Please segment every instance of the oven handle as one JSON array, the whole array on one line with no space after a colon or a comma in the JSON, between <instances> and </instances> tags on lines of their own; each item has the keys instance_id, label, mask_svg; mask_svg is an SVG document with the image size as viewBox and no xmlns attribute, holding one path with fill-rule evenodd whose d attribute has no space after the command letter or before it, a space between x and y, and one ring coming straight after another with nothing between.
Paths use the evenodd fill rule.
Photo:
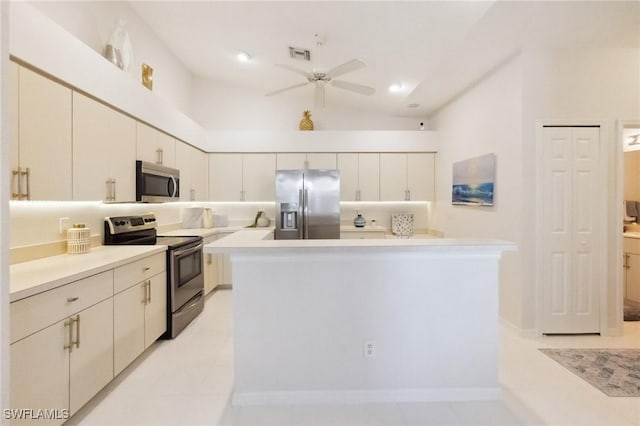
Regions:
<instances>
[{"instance_id":1,"label":"oven handle","mask_svg":"<svg viewBox=\"0 0 640 426\"><path fill-rule=\"evenodd\" d=\"M177 250L172 253L173 258L178 257L198 251L202 250L204 244L202 243L201 243L191 248L186 249L182 250Z\"/></svg>"},{"instance_id":2,"label":"oven handle","mask_svg":"<svg viewBox=\"0 0 640 426\"><path fill-rule=\"evenodd\" d=\"M192 308L198 304L204 296L202 292L201 292L185 303L179 310L174 313L175 317L180 317L180 316L185 314Z\"/></svg>"}]
</instances>

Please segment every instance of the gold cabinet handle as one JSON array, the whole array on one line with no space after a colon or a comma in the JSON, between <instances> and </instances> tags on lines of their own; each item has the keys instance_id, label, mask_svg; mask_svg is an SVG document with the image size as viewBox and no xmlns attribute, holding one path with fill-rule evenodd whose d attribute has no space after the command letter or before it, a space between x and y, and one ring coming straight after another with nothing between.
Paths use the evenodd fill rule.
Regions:
<instances>
[{"instance_id":1,"label":"gold cabinet handle","mask_svg":"<svg viewBox=\"0 0 640 426\"><path fill-rule=\"evenodd\" d=\"M143 273L144 272L148 271L152 268L148 267L144 267L143 269Z\"/></svg>"},{"instance_id":2,"label":"gold cabinet handle","mask_svg":"<svg viewBox=\"0 0 640 426\"><path fill-rule=\"evenodd\" d=\"M68 339L69 343L64 345L64 349L68 349L70 353L71 351L72 353L73 345L73 334L72 327L74 320L71 318L64 322L64 327L69 327L68 332Z\"/></svg>"},{"instance_id":3,"label":"gold cabinet handle","mask_svg":"<svg viewBox=\"0 0 640 426\"><path fill-rule=\"evenodd\" d=\"M163 152L162 148L158 148L157 150L156 148L156 155L157 155L156 159L156 163L162 165L163 163Z\"/></svg>"},{"instance_id":4,"label":"gold cabinet handle","mask_svg":"<svg viewBox=\"0 0 640 426\"><path fill-rule=\"evenodd\" d=\"M30 169L26 167L25 171L21 172L21 175L25 177L26 179L25 178L26 187L25 185L26 192L21 194L21 199L31 200L30 199Z\"/></svg>"},{"instance_id":5,"label":"gold cabinet handle","mask_svg":"<svg viewBox=\"0 0 640 426\"><path fill-rule=\"evenodd\" d=\"M67 300L68 303L71 303L76 301L79 300L79 297L68 297Z\"/></svg>"},{"instance_id":6,"label":"gold cabinet handle","mask_svg":"<svg viewBox=\"0 0 640 426\"><path fill-rule=\"evenodd\" d=\"M148 304L151 304L151 281L149 280L147 281L148 297Z\"/></svg>"},{"instance_id":7,"label":"gold cabinet handle","mask_svg":"<svg viewBox=\"0 0 640 426\"><path fill-rule=\"evenodd\" d=\"M75 345L76 343L76 348L79 348L80 346L80 317L79 313L76 317L76 332L77 330L76 336L76 340Z\"/></svg>"},{"instance_id":8,"label":"gold cabinet handle","mask_svg":"<svg viewBox=\"0 0 640 426\"><path fill-rule=\"evenodd\" d=\"M12 191L12 198L15 199L20 199L21 195L21 169L19 166L16 170L12 170L12 181L15 182L17 181L17 187L17 191ZM15 187L16 186L14 183L13 187Z\"/></svg>"}]
</instances>

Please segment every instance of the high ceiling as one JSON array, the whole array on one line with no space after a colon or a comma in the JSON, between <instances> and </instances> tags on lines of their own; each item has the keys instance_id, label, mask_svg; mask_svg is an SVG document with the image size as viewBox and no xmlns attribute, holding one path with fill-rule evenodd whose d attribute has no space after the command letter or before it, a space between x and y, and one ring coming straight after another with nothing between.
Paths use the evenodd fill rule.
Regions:
<instances>
[{"instance_id":1,"label":"high ceiling","mask_svg":"<svg viewBox=\"0 0 640 426\"><path fill-rule=\"evenodd\" d=\"M326 89L326 106L343 105L377 110L397 116L427 116L452 99L492 69L524 48L535 47L640 47L640 2L591 1L545 2L505 1L298 1L286 2L264 1L251 2L237 1L131 1L131 6L169 48L195 75L254 89L259 94L306 82L305 77L274 65L283 64L307 71L324 71L357 57L368 65L364 68L344 74L336 79L375 87L376 94L365 97L333 86ZM281 93L275 96L314 98L313 84ZM311 49L311 62L289 58L289 46ZM251 61L240 64L235 57L238 51L250 53ZM399 82L403 87L398 93L390 93L388 87Z\"/></svg>"}]
</instances>

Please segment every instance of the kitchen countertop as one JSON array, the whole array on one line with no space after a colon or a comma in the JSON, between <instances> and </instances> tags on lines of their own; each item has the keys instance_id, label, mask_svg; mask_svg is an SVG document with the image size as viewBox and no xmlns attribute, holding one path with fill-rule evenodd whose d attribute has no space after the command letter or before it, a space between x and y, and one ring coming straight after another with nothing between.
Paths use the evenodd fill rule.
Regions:
<instances>
[{"instance_id":1,"label":"kitchen countertop","mask_svg":"<svg viewBox=\"0 0 640 426\"><path fill-rule=\"evenodd\" d=\"M218 234L232 233L243 230L248 231L256 231L273 230L273 227L267 227L247 228L244 226L229 226L225 227L203 228L184 228L161 233L158 235L165 236L196 236L207 237Z\"/></svg>"},{"instance_id":2,"label":"kitchen countertop","mask_svg":"<svg viewBox=\"0 0 640 426\"><path fill-rule=\"evenodd\" d=\"M82 279L154 254L166 251L167 246L161 245L152 246L101 246L93 248L87 253L81 254L64 254L16 264L10 266L10 302L12 302Z\"/></svg>"},{"instance_id":3,"label":"kitchen countertop","mask_svg":"<svg viewBox=\"0 0 640 426\"><path fill-rule=\"evenodd\" d=\"M384 232L388 231L384 227L376 225L376 226L367 225L364 227L356 227L352 225L348 225L346 226L340 226L340 231L343 232Z\"/></svg>"},{"instance_id":4,"label":"kitchen countertop","mask_svg":"<svg viewBox=\"0 0 640 426\"><path fill-rule=\"evenodd\" d=\"M222 253L255 252L256 250L277 249L299 253L301 249L327 249L332 251L341 250L353 250L359 248L396 251L404 249L413 251L418 250L443 251L451 250L462 251L468 249L475 250L479 249L500 250L514 250L518 247L514 243L500 240L486 239L455 239L433 238L414 238L408 239L404 238L366 239L323 239L301 240L273 240L273 230L256 230L252 231L239 231L227 237L205 245L204 253Z\"/></svg>"},{"instance_id":5,"label":"kitchen countertop","mask_svg":"<svg viewBox=\"0 0 640 426\"><path fill-rule=\"evenodd\" d=\"M634 232L628 231L630 232L625 232L623 233L623 237L628 238L633 238L640 239L640 232Z\"/></svg>"}]
</instances>

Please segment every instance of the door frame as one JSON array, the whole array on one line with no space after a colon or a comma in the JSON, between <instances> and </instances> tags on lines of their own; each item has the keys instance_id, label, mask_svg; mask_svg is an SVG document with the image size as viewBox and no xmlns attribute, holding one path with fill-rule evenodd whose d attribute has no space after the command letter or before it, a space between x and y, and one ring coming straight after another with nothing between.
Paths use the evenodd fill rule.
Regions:
<instances>
[{"instance_id":1,"label":"door frame","mask_svg":"<svg viewBox=\"0 0 640 426\"><path fill-rule=\"evenodd\" d=\"M629 127L640 128L640 118L633 120L617 120L616 125L616 161L617 165L616 169L615 182L616 186L615 215L617 219L617 226L618 232L615 233L616 248L615 253L616 253L615 264L619 265L623 265L624 247L623 232L619 232L624 227L623 214L624 188L624 137L623 133L624 129ZM618 268L616 278L616 327L611 329L612 335L620 335L623 333L624 309L623 295L624 289L624 280L622 268Z\"/></svg>"},{"instance_id":2,"label":"door frame","mask_svg":"<svg viewBox=\"0 0 640 426\"><path fill-rule=\"evenodd\" d=\"M616 335L622 328L622 322L616 319L616 325L613 329L607 326L608 309L607 298L608 285L612 272L615 277L615 288L618 293L622 287L622 275L618 269L612 270L611 264L617 260L622 261L621 244L618 250L613 245L611 232L612 226L622 225L621 216L613 217L612 210L607 195L612 189L615 193L615 198L621 201L617 204L622 204L621 185L615 184L615 188L608 187L609 177L612 169L617 170L621 167L617 165L622 157L614 155L618 150L619 143L611 143L612 139L606 121L601 119L581 120L543 119L535 121L535 153L536 157L535 188L536 199L535 218L535 226L537 230L542 230L544 226L543 207L541 200L543 199L543 172L544 168L543 145L544 141L543 132L544 126L565 126L569 127L586 126L600 126L600 161L601 165L598 189L598 199L604 200L600 209L599 216L604 219L600 233L600 237L605 246L606 256L602 261L601 270L602 277L599 287L599 325L600 335ZM535 328L538 335L543 335L544 301L544 295L541 268L544 263L543 242L542 232L535 232L534 242L535 246L535 269L534 277L536 308ZM616 260L612 260L612 248L614 256Z\"/></svg>"}]
</instances>

